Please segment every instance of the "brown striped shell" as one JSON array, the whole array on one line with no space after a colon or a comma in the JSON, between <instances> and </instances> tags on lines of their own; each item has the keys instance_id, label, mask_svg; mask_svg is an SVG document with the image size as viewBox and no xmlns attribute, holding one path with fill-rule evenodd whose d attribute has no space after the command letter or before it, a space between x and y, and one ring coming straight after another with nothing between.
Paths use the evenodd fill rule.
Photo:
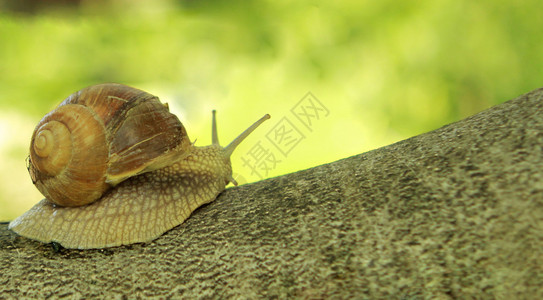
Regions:
<instances>
[{"instance_id":1,"label":"brown striped shell","mask_svg":"<svg viewBox=\"0 0 543 300\"><path fill-rule=\"evenodd\" d=\"M191 144L184 128L176 116L170 113L167 105L161 103L158 98L140 90L119 84L102 84L86 88L70 96L55 109L44 117L37 126L31 141L29 172L34 183L46 198L9 224L9 228L20 235L46 243L55 242L67 248L102 248L150 241L183 222L200 205L213 201L229 182L237 184L233 178L230 157L235 148L264 121L271 117L266 115L252 125L226 147L219 146L214 112L212 126L212 146L196 147Z\"/></svg>"},{"instance_id":2,"label":"brown striped shell","mask_svg":"<svg viewBox=\"0 0 543 300\"><path fill-rule=\"evenodd\" d=\"M89 87L75 93L62 102L56 109L46 115L38 124L31 139L29 172L36 186L45 197L56 204L63 206L81 206L97 200L108 189L129 177L166 166L173 160L188 155L191 145L183 126L176 116L170 113L167 105L161 103L158 98L141 90L118 84L102 84Z\"/></svg>"}]
</instances>

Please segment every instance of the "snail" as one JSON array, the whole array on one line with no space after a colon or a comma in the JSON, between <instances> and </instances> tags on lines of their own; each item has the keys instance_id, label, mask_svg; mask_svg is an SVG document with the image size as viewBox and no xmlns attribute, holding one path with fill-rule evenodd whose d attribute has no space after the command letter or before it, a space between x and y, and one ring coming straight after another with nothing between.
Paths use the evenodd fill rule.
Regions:
<instances>
[{"instance_id":1,"label":"snail","mask_svg":"<svg viewBox=\"0 0 543 300\"><path fill-rule=\"evenodd\" d=\"M45 198L28 211L11 222L8 227L21 236L47 243L57 243L66 248L103 248L142 242L152 241L170 229L184 222L196 208L215 199L225 188L228 183L238 184L233 178L230 157L235 148L264 121L271 117L267 114L252 125L226 147L220 147L218 140L215 111L212 116L212 145L201 147L194 146L178 118L156 97L141 90L120 84L107 83L87 87L69 96L57 108L45 115L36 127L31 140L28 168L32 181Z\"/></svg>"}]
</instances>

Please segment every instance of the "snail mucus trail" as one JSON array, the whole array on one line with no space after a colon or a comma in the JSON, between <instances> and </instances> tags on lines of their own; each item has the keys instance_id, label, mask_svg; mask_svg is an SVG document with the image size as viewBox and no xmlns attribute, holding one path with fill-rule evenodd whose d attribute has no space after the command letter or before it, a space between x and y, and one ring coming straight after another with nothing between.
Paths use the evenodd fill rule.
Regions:
<instances>
[{"instance_id":1,"label":"snail mucus trail","mask_svg":"<svg viewBox=\"0 0 543 300\"><path fill-rule=\"evenodd\" d=\"M212 144L204 147L194 146L178 118L156 97L138 89L119 84L107 83L88 87L71 95L39 122L32 136L30 149L29 172L35 185L46 198L9 224L9 228L21 236L47 243L56 242L67 248L102 248L151 241L172 228L184 222L196 208L215 199L229 182L238 185L232 177L230 157L235 148L264 121L271 117L267 114L252 125L226 147L219 146L215 113L212 119Z\"/></svg>"}]
</instances>

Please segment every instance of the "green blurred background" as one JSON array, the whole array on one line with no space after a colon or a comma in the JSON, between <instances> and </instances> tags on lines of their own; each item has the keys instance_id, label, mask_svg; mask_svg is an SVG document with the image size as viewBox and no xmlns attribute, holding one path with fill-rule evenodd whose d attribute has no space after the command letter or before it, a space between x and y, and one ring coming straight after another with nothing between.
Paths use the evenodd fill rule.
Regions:
<instances>
[{"instance_id":1,"label":"green blurred background","mask_svg":"<svg viewBox=\"0 0 543 300\"><path fill-rule=\"evenodd\" d=\"M543 8L542 1L450 0L393 1L242 1L18 1L0 0L0 220L11 220L42 198L31 184L25 165L31 133L41 117L71 93L89 85L105 82L118 82L134 86L159 96L180 118L197 146L210 144L210 110L218 109L220 139L224 145L266 112L273 116L237 150L232 159L234 171L240 183L250 182L307 168L354 155L422 133L461 119L541 86L540 72L543 68L543 20L540 15ZM302 139L284 156L268 139L283 120L288 120ZM320 101L320 115L315 115L309 127L297 118L293 110L309 92ZM274 159L267 159L257 175L244 162L256 145L263 146Z\"/></svg>"}]
</instances>

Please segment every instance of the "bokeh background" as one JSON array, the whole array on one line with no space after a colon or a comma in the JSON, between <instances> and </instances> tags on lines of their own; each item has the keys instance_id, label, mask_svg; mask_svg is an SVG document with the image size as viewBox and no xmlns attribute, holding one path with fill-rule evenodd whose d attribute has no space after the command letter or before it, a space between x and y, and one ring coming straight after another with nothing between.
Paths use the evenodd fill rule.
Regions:
<instances>
[{"instance_id":1,"label":"bokeh background","mask_svg":"<svg viewBox=\"0 0 543 300\"><path fill-rule=\"evenodd\" d=\"M355 1L181 1L165 0L143 1L116 0L112 1L20 1L0 0L0 220L11 220L42 198L30 182L25 165L31 133L41 117L74 91L96 83L117 82L134 86L159 96L180 118L197 146L210 144L210 110L218 109L220 139L224 145L266 112L273 116L237 150L232 159L235 174L240 184L311 167L357 154L435 129L542 86L543 54L543 2L534 0L514 1L487 0ZM277 140L280 129L288 135L286 140Z\"/></svg>"}]
</instances>

